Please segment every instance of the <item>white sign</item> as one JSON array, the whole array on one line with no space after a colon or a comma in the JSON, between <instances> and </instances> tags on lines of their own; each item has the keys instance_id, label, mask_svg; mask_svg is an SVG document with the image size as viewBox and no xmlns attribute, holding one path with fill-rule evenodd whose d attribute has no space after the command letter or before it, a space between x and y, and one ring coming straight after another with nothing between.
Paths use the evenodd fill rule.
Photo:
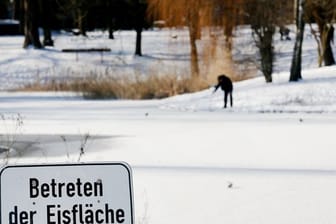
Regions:
<instances>
[{"instance_id":1,"label":"white sign","mask_svg":"<svg viewBox=\"0 0 336 224\"><path fill-rule=\"evenodd\" d=\"M133 224L133 194L131 170L127 164L123 163L104 163L100 164L72 164L7 166L0 173L1 205L1 224L112 224Z\"/></svg>"}]
</instances>

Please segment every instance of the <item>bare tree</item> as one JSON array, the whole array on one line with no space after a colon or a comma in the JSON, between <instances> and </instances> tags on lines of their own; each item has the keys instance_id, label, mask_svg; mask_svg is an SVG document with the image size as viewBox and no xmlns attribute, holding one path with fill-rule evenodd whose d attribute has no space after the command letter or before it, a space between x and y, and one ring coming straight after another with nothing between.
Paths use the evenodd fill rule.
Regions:
<instances>
[{"instance_id":1,"label":"bare tree","mask_svg":"<svg viewBox=\"0 0 336 224\"><path fill-rule=\"evenodd\" d=\"M198 38L199 30L200 18L199 14L202 1L200 0L194 0L191 4L190 0L181 0L177 1L173 0L148 0L149 8L149 13L153 15L157 18L164 19L169 26L183 25L187 25L189 30L190 44L191 68L191 72L192 76L199 76L198 53L196 42Z\"/></svg>"},{"instance_id":2,"label":"bare tree","mask_svg":"<svg viewBox=\"0 0 336 224\"><path fill-rule=\"evenodd\" d=\"M88 4L89 4L88 1L82 0L72 0L73 5L74 9L75 19L77 26L81 35L86 36L86 19L89 7Z\"/></svg>"},{"instance_id":3,"label":"bare tree","mask_svg":"<svg viewBox=\"0 0 336 224\"><path fill-rule=\"evenodd\" d=\"M26 48L31 45L32 45L36 48L42 48L42 45L39 38L38 27L38 0L25 0L23 1L24 15L24 31L25 37L23 47Z\"/></svg>"},{"instance_id":4,"label":"bare tree","mask_svg":"<svg viewBox=\"0 0 336 224\"><path fill-rule=\"evenodd\" d=\"M240 0L206 0L208 1L200 0L181 0L177 1L173 0L148 0L149 6L149 12L157 18L165 20L168 26L172 26L187 25L189 32L191 76L198 77L200 72L199 65L197 42L201 37L201 32L203 27L219 26L223 26L225 35L227 38L228 47L231 48L231 42L232 32L235 25L235 21L232 15L235 12L233 7L242 1Z\"/></svg>"},{"instance_id":5,"label":"bare tree","mask_svg":"<svg viewBox=\"0 0 336 224\"><path fill-rule=\"evenodd\" d=\"M256 45L259 50L260 54L260 58L261 70L265 77L266 82L272 82L273 65L274 59L274 54L273 37L278 26L283 24L282 20L285 19L281 13L284 10L281 8L285 6L284 2L285 0L274 1L266 0L246 0L245 6L245 10L247 17L247 22L251 25L253 37L255 41Z\"/></svg>"},{"instance_id":6,"label":"bare tree","mask_svg":"<svg viewBox=\"0 0 336 224\"><path fill-rule=\"evenodd\" d=\"M136 33L136 40L135 55L142 56L142 44L141 46L142 40L142 33L145 22L146 12L147 3L143 0L133 0L133 8L135 12L134 25L134 26Z\"/></svg>"},{"instance_id":7,"label":"bare tree","mask_svg":"<svg viewBox=\"0 0 336 224\"><path fill-rule=\"evenodd\" d=\"M90 6L94 4L95 2L96 1L82 0L57 0L59 6L63 11L66 14L72 17L73 18L74 26L78 28L78 34L85 36L86 36L86 31L87 29L86 24L87 26L86 21Z\"/></svg>"},{"instance_id":8,"label":"bare tree","mask_svg":"<svg viewBox=\"0 0 336 224\"><path fill-rule=\"evenodd\" d=\"M109 39L114 39L114 30L115 20L114 16L116 9L115 11L115 7L116 5L115 0L106 0L104 1L108 12L106 15L108 21L107 22L108 29L109 35Z\"/></svg>"},{"instance_id":9,"label":"bare tree","mask_svg":"<svg viewBox=\"0 0 336 224\"><path fill-rule=\"evenodd\" d=\"M18 20L20 22L19 29L20 33L24 33L24 12L23 1L21 0L14 0L13 4L14 10L13 9L14 13L14 19Z\"/></svg>"},{"instance_id":10,"label":"bare tree","mask_svg":"<svg viewBox=\"0 0 336 224\"><path fill-rule=\"evenodd\" d=\"M43 32L44 36L43 43L44 46L53 46L54 44L54 43L52 39L51 26L51 19L52 9L51 0L39 0L40 9L42 21Z\"/></svg>"},{"instance_id":11,"label":"bare tree","mask_svg":"<svg viewBox=\"0 0 336 224\"><path fill-rule=\"evenodd\" d=\"M305 13L306 19L311 23L316 23L318 27L318 30L315 30L311 24L311 29L314 36L317 42L318 46L318 54L319 56L318 63L321 67L323 63L327 66L335 64L335 61L332 50L331 45L333 41L334 34L334 30L333 23L335 19L336 15L336 0L306 0L305 5Z\"/></svg>"},{"instance_id":12,"label":"bare tree","mask_svg":"<svg viewBox=\"0 0 336 224\"><path fill-rule=\"evenodd\" d=\"M212 26L219 27L223 29L223 33L225 37L225 44L229 51L232 49L232 42L233 32L236 26L242 22L243 18L241 10L243 4L243 0L212 0L207 3L208 8L204 12L210 14L204 17L210 20L206 22L205 26Z\"/></svg>"},{"instance_id":13,"label":"bare tree","mask_svg":"<svg viewBox=\"0 0 336 224\"><path fill-rule=\"evenodd\" d=\"M302 79L301 70L302 47L302 46L304 34L305 21L304 20L304 4L305 0L296 0L296 30L296 38L295 43L292 60L291 68L290 73L290 77L289 81L297 81L301 79Z\"/></svg>"}]
</instances>

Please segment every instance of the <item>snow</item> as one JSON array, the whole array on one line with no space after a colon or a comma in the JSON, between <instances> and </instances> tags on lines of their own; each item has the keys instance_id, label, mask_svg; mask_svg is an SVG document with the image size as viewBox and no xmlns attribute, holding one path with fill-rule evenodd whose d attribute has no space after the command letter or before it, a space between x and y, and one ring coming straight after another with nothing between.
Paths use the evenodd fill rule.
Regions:
<instances>
[{"instance_id":1,"label":"snow","mask_svg":"<svg viewBox=\"0 0 336 224\"><path fill-rule=\"evenodd\" d=\"M132 100L85 100L77 94L65 92L24 92L0 91L0 142L11 145L9 155L0 154L3 164L96 162L103 161L124 161L130 164L133 170L135 213L137 224L200 223L256 223L260 224L295 223L332 223L336 217L334 209L336 182L336 143L333 138L336 130L336 80L335 75L336 67L317 68L317 63L314 40L305 34L303 80L297 83L288 83L288 73L293 41L277 42L278 59L273 83L267 85L262 77L234 83L234 108L223 109L223 93L219 91L212 95L213 88L191 94L180 95L166 99L138 101ZM104 54L102 63L100 54L79 54L76 62L76 55L61 53L59 49L75 46L79 40L73 41L74 37L61 33L55 37L56 47L44 50L20 49L22 37L0 37L0 49L7 53L0 56L0 89L7 90L38 79L61 78L70 78L74 75L109 69L116 72L131 73L139 70L145 73L158 64L165 69L188 69L188 48L184 31L155 30L144 32L144 58L133 57L134 33L129 31L116 33L116 40L105 40L105 34L93 33L91 39L80 40L88 46L111 47L112 52ZM176 40L169 37L175 32L182 38ZM235 41L249 42L239 34ZM83 145L85 153L80 155L79 150ZM245 49L247 54L254 54L252 50Z\"/></svg>"}]
</instances>

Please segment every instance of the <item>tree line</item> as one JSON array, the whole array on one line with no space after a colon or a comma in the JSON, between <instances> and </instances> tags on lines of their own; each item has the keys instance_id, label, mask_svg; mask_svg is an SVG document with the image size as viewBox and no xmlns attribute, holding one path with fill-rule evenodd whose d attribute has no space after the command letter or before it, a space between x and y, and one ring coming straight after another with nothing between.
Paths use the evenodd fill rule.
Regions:
<instances>
[{"instance_id":1,"label":"tree line","mask_svg":"<svg viewBox=\"0 0 336 224\"><path fill-rule=\"evenodd\" d=\"M53 44L51 29L61 29L69 28L77 35L85 35L89 29L100 28L108 30L110 38L114 38L113 32L118 29L134 29L136 33L136 45L135 54L142 55L141 46L141 36L142 30L151 26L154 20L164 20L167 27L184 26L188 28L189 34L191 75L195 77L199 77L199 50L196 42L201 39L203 28L214 28L221 31L226 41L221 47L230 54L233 46L232 41L234 30L241 25L249 25L252 31L252 37L259 52L260 58L260 68L265 77L266 82L272 82L273 64L275 56L274 49L274 35L279 28L291 24L296 24L296 32L289 81L297 81L301 79L301 57L303 38L305 28L308 24L318 46L318 66L327 66L335 64L332 48L334 33L333 23L336 16L336 0L280 0L274 1L264 0L145 0L0 0L0 13L4 13L3 7L11 8L13 17L21 21L23 31L25 35L24 48L32 44L36 49ZM38 28L42 26L44 38L42 44L39 39Z\"/></svg>"},{"instance_id":2,"label":"tree line","mask_svg":"<svg viewBox=\"0 0 336 224\"><path fill-rule=\"evenodd\" d=\"M142 0L0 0L0 18L12 18L20 21L20 30L25 36L23 47L25 48L31 45L36 48L40 48L53 45L52 35L51 30L58 30L63 29L71 31L76 35L82 35L86 36L87 31L99 28L108 30L109 34L109 38L114 39L113 31L121 29L135 29L137 33L137 43L136 54L141 56L141 33L143 29L149 27L150 22L146 15L146 2ZM40 26L43 30L43 41L40 42L38 30Z\"/></svg>"},{"instance_id":3,"label":"tree line","mask_svg":"<svg viewBox=\"0 0 336 224\"><path fill-rule=\"evenodd\" d=\"M273 64L275 55L274 50L274 36L278 27L282 27L289 24L296 24L296 34L289 81L297 81L301 79L301 57L303 38L306 24L309 24L318 46L318 64L327 66L335 64L334 58L331 45L333 43L334 31L333 23L336 17L336 0L292 0L294 1L282 0L273 1L267 0L194 0L190 5L188 0L175 1L173 0L148 0L150 9L173 24L178 24L184 21L188 28L190 33L191 63L191 70L193 74L198 75L198 70L197 48L196 41L199 37L199 32L203 27L210 26L222 27L223 32L226 38L226 42L223 47L230 51L232 47L232 42L233 30L242 24L249 25L252 31L252 36L259 51L260 57L260 68L265 77L266 82L272 82ZM317 29L312 25L317 23Z\"/></svg>"}]
</instances>

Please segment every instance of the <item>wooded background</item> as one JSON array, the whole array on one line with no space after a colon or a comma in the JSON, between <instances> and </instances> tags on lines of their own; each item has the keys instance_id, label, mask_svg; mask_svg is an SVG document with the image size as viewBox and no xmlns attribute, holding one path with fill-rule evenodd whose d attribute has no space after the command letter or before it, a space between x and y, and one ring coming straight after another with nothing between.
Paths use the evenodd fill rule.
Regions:
<instances>
[{"instance_id":1,"label":"wooded background","mask_svg":"<svg viewBox=\"0 0 336 224\"><path fill-rule=\"evenodd\" d=\"M241 25L249 25L252 31L252 36L259 51L260 57L260 68L265 77L266 82L272 82L274 54L273 38L276 31L292 24L296 25L296 36L293 48L293 57L290 81L297 81L301 79L301 50L305 25L309 24L313 35L317 42L319 58L318 62L319 66L326 66L335 64L331 45L333 44L334 30L333 24L336 16L336 0L281 0L275 1L265 0L140 0L0 0L0 19L14 19L19 21L20 30L25 36L23 48L32 45L36 48L53 45L52 34L51 30L67 30L75 35L86 35L86 32L95 29L103 29L109 31L109 38L114 38L113 31L123 29L134 29L136 33L136 43L135 54L141 56L142 52L141 45L141 30L153 27L156 21L161 21L160 26L169 27L186 27L189 31L191 75L198 78L199 74L197 41L203 38L202 29L207 28L221 30L226 42L221 47L231 55L233 31ZM43 28L44 39L40 43L38 28Z\"/></svg>"}]
</instances>

